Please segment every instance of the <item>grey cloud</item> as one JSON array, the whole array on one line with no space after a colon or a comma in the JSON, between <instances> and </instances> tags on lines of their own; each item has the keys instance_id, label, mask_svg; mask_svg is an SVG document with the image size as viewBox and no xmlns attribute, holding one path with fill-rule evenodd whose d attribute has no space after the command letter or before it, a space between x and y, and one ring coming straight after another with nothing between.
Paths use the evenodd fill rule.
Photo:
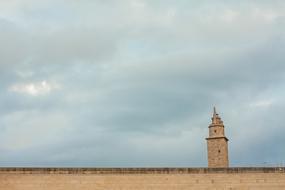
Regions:
<instances>
[{"instance_id":1,"label":"grey cloud","mask_svg":"<svg viewBox=\"0 0 285 190\"><path fill-rule=\"evenodd\" d=\"M3 19L0 19L0 39L1 43L0 50L0 58L1 56L0 64L1 70L6 68L2 65L7 65L5 66L12 65L14 68L14 64L21 63L25 61L30 50L26 47L29 40L27 39L28 37L25 30L23 30L13 23Z\"/></svg>"},{"instance_id":2,"label":"grey cloud","mask_svg":"<svg viewBox=\"0 0 285 190\"><path fill-rule=\"evenodd\" d=\"M206 166L206 145L204 139L207 135L207 127L210 121L211 107L216 104L226 125L226 132L230 140L231 160L234 165L257 165L263 162L274 163L284 158L282 134L283 130L282 118L284 87L284 40L283 36L284 16L278 15L277 19L271 22L266 22L262 15L257 18L252 17L255 4L261 11L267 11L265 4L281 15L284 6L280 1L278 7L269 2L238 3L195 3L195 9L190 6L194 2L166 2L140 1L144 4L131 5L132 1L119 1L73 2L70 4L63 1L59 9L63 14L34 19L30 16L39 10L31 6L29 11L20 9L10 8L15 11L14 21L1 21L2 35L5 45L1 44L0 59L1 63L0 124L1 135L0 148L3 153L0 158L3 165L50 166ZM57 82L62 87L46 96L33 97L8 91L10 86L17 83L39 82L44 80ZM18 131L29 130L30 136L24 132L31 141L30 145L19 148L11 146L22 138ZM231 22L224 21L222 17L226 10L238 11L241 15ZM49 135L44 141L35 137L42 135L41 128ZM53 12L53 2L46 7L46 12ZM261 151L265 143L266 151ZM31 21L23 25L22 21ZM19 18L18 14L25 16Z\"/></svg>"}]
</instances>

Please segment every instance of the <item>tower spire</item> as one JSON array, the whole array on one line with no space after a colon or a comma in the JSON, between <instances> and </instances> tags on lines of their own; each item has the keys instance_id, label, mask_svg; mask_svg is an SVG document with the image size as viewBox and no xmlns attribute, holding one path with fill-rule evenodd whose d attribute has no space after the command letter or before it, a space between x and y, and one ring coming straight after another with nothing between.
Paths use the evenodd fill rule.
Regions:
<instances>
[{"instance_id":1,"label":"tower spire","mask_svg":"<svg viewBox=\"0 0 285 190\"><path fill-rule=\"evenodd\" d=\"M216 108L214 105L213 111L212 124L223 124L223 122L219 116L219 115L216 110Z\"/></svg>"},{"instance_id":2,"label":"tower spire","mask_svg":"<svg viewBox=\"0 0 285 190\"><path fill-rule=\"evenodd\" d=\"M214 105L213 111L214 109L213 114L214 117L217 113L216 112L216 107Z\"/></svg>"}]
</instances>

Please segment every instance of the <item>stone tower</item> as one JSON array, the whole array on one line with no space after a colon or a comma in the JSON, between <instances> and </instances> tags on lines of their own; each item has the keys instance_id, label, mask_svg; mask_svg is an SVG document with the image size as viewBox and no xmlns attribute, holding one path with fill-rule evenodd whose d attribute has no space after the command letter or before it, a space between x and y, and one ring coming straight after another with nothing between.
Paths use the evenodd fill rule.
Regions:
<instances>
[{"instance_id":1,"label":"stone tower","mask_svg":"<svg viewBox=\"0 0 285 190\"><path fill-rule=\"evenodd\" d=\"M209 126L209 136L210 137L206 138L207 142L208 160L208 167L211 168L224 168L229 167L228 152L228 140L226 136L225 138L224 127L223 122L217 113L215 107L214 108L213 116L212 118L212 122Z\"/></svg>"}]
</instances>

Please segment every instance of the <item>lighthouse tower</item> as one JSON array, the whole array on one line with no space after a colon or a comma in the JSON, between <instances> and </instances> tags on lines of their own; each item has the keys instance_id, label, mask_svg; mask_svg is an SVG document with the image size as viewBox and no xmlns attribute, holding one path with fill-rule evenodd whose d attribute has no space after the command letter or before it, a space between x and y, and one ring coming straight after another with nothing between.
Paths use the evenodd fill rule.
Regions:
<instances>
[{"instance_id":1,"label":"lighthouse tower","mask_svg":"<svg viewBox=\"0 0 285 190\"><path fill-rule=\"evenodd\" d=\"M212 118L212 122L209 126L209 136L210 137L206 138L207 142L208 160L208 167L211 168L224 168L229 167L228 152L228 140L226 136L225 135L223 122L217 113L215 107L214 108L213 116Z\"/></svg>"}]
</instances>

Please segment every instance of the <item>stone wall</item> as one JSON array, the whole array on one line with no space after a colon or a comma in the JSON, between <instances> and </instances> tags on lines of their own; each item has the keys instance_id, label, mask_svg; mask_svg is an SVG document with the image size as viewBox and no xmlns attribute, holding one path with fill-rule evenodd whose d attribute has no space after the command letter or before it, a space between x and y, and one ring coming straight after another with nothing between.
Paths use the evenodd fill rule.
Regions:
<instances>
[{"instance_id":1,"label":"stone wall","mask_svg":"<svg viewBox=\"0 0 285 190\"><path fill-rule=\"evenodd\" d=\"M100 168L13 168L0 168L0 190L186 190L190 189L201 190L207 190L211 189L222 190L285 190L285 168Z\"/></svg>"},{"instance_id":2,"label":"stone wall","mask_svg":"<svg viewBox=\"0 0 285 190\"><path fill-rule=\"evenodd\" d=\"M228 150L228 146L226 138L222 137L215 137L213 138L208 138L207 141L208 159L208 167L213 168L219 167L223 168L224 167L228 167L229 165Z\"/></svg>"}]
</instances>

